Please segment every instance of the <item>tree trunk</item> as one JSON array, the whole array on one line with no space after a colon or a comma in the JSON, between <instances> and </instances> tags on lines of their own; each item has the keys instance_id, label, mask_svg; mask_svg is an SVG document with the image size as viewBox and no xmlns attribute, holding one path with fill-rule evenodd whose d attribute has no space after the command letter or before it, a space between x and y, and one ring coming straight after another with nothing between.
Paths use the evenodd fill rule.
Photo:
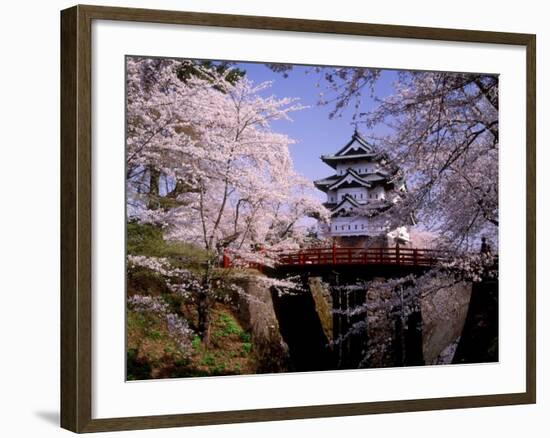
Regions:
<instances>
[{"instance_id":1,"label":"tree trunk","mask_svg":"<svg viewBox=\"0 0 550 438\"><path fill-rule=\"evenodd\" d=\"M151 166L149 169L150 178L149 187L149 195L148 208L152 210L156 210L159 206L159 200L160 192L159 187L160 173L161 172Z\"/></svg>"},{"instance_id":2,"label":"tree trunk","mask_svg":"<svg viewBox=\"0 0 550 438\"><path fill-rule=\"evenodd\" d=\"M209 303L208 294L204 291L200 291L198 298L197 308L198 316L198 320L197 329L199 337L204 341L205 340L209 325Z\"/></svg>"},{"instance_id":3,"label":"tree trunk","mask_svg":"<svg viewBox=\"0 0 550 438\"><path fill-rule=\"evenodd\" d=\"M211 299L210 295L211 287L211 276L213 265L211 260L208 260L202 283L202 287L198 294L197 307L198 320L197 327L198 334L203 342L207 341L207 337L209 326L209 320L211 304Z\"/></svg>"}]
</instances>

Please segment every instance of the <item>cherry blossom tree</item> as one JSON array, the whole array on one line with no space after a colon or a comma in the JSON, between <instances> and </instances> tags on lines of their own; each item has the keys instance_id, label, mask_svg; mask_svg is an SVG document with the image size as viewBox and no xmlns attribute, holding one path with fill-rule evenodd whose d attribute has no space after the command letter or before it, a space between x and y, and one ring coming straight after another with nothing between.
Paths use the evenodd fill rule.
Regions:
<instances>
[{"instance_id":1,"label":"cherry blossom tree","mask_svg":"<svg viewBox=\"0 0 550 438\"><path fill-rule=\"evenodd\" d=\"M156 224L163 228L166 239L191 243L204 249L209 256L205 264L199 288L195 283L194 292L198 310L198 332L203 337L207 330L209 309L215 296L216 285L220 278L214 273L222 254L227 253L237 260L251 260L269 264L277 250L299 246L306 234L299 221L307 215L326 220L328 213L314 195L312 184L294 170L288 148L294 142L286 136L273 131L269 124L276 120L290 120L289 113L303 108L294 99L265 96L271 83L255 84L245 78L234 81L227 80L230 70L221 71L192 64L197 74L179 78L178 71L183 67L189 68L189 62L128 58L127 176L128 188L128 210L131 218Z\"/></svg>"}]
</instances>

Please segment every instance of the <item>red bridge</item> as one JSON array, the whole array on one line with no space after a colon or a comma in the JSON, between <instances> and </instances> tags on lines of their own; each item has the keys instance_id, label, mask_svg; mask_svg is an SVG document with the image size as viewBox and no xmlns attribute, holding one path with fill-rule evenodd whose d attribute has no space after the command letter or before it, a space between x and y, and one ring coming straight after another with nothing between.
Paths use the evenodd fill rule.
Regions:
<instances>
[{"instance_id":1,"label":"red bridge","mask_svg":"<svg viewBox=\"0 0 550 438\"><path fill-rule=\"evenodd\" d=\"M421 268L433 266L440 260L445 259L446 252L438 250L398 247L372 248L345 248L336 246L327 248L314 248L304 249L293 252L280 253L275 256L277 266L323 265L384 265L418 267ZM223 262L223 266L227 268L232 265L231 260L227 255L224 255ZM260 263L248 263L248 266L255 268L261 268Z\"/></svg>"},{"instance_id":2,"label":"red bridge","mask_svg":"<svg viewBox=\"0 0 550 438\"><path fill-rule=\"evenodd\" d=\"M283 265L303 265L307 264L324 265L350 265L354 264L399 265L425 267L433 266L442 256L442 252L436 250L409 248L398 247L380 248L347 248L333 247L331 248L315 248L302 250L292 253L281 254L278 259L278 264Z\"/></svg>"}]
</instances>

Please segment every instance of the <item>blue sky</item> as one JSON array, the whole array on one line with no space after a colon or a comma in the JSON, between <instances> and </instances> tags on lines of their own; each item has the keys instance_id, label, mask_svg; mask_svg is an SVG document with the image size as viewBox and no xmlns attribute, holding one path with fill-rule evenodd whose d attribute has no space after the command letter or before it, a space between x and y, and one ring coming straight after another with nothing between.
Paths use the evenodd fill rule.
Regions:
<instances>
[{"instance_id":1,"label":"blue sky","mask_svg":"<svg viewBox=\"0 0 550 438\"><path fill-rule=\"evenodd\" d=\"M323 89L323 83L317 87L319 76L306 66L295 66L286 79L281 73L275 73L263 64L257 63L239 63L235 66L246 71L246 76L256 83L267 81L272 81L274 85L263 94L272 94L280 98L287 97L296 97L300 99L300 103L311 107L290 114L294 122L278 121L272 123L273 130L285 134L294 139L297 143L290 146L290 150L294 165L298 172L313 180L322 178L331 174L332 169L320 160L320 155L334 153L347 143L353 133L354 127L352 119L353 114L352 110L345 111L340 118L329 119L329 114L332 108L331 104L322 106L317 105L319 94ZM397 77L396 71L384 70L377 84L375 92L378 97L384 97L393 91L392 83ZM360 111L370 110L375 103L365 95ZM364 134L370 134L362 127L358 129Z\"/></svg>"}]
</instances>

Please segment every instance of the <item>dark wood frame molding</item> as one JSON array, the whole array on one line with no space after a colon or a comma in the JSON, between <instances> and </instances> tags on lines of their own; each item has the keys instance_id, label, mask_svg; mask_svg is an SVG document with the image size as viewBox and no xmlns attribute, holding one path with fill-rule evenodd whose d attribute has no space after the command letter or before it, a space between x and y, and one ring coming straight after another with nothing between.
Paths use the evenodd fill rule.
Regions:
<instances>
[{"instance_id":1,"label":"dark wood frame molding","mask_svg":"<svg viewBox=\"0 0 550 438\"><path fill-rule=\"evenodd\" d=\"M61 426L75 432L90 432L295 419L342 416L536 403L536 296L535 273L536 266L535 227L536 208L535 199L536 76L535 72L536 36L531 34L509 33L295 19L283 18L88 6L80 5L61 11ZM526 69L527 79L526 99L527 105L527 202L526 289L527 311L526 392L506 394L328 405L170 415L92 419L92 368L91 225L91 182L92 172L91 139L91 20L114 20L306 32L501 44L525 46L527 55Z\"/></svg>"}]
</instances>

